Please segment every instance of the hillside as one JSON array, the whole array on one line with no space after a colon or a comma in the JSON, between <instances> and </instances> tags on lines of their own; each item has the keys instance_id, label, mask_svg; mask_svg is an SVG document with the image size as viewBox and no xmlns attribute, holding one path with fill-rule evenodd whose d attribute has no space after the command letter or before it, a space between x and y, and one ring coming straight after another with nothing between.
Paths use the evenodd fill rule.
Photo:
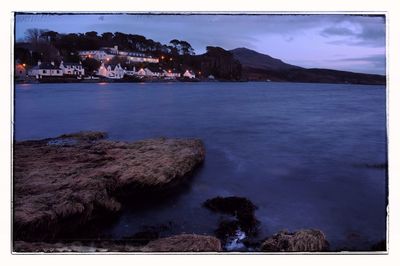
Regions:
<instances>
[{"instance_id":1,"label":"hillside","mask_svg":"<svg viewBox=\"0 0 400 266\"><path fill-rule=\"evenodd\" d=\"M235 59L239 60L243 67L251 68L269 70L280 70L297 69L301 67L288 64L283 62L282 60L271 57L271 56L256 52L256 51L245 48L237 48L229 51L234 55Z\"/></svg>"},{"instance_id":2,"label":"hillside","mask_svg":"<svg viewBox=\"0 0 400 266\"><path fill-rule=\"evenodd\" d=\"M234 55L234 58L240 62L242 66L242 79L254 81L263 81L268 80L272 81L293 82L331 83L369 84L374 85L382 85L386 84L386 77L382 75L368 74L334 70L313 68L309 69L288 64L283 61L261 53L245 48L238 48L229 51Z\"/></svg>"}]
</instances>

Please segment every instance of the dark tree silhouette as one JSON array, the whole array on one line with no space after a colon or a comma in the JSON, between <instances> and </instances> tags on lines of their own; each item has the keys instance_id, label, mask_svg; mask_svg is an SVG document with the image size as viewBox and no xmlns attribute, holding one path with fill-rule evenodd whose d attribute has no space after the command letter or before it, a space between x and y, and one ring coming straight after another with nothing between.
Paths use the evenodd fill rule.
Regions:
<instances>
[{"instance_id":1,"label":"dark tree silhouette","mask_svg":"<svg viewBox=\"0 0 400 266\"><path fill-rule=\"evenodd\" d=\"M97 71L101 64L98 60L91 58L86 58L83 62L82 60L82 65L85 70L85 73L89 75L91 75L95 73Z\"/></svg>"}]
</instances>

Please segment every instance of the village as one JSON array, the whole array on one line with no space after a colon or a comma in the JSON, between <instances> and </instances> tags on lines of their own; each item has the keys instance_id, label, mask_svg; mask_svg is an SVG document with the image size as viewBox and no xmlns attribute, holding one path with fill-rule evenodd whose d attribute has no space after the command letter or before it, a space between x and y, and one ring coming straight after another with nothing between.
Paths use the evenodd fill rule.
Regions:
<instances>
[{"instance_id":1,"label":"village","mask_svg":"<svg viewBox=\"0 0 400 266\"><path fill-rule=\"evenodd\" d=\"M166 69L161 66L160 60L174 60L171 58L166 58L162 56L158 58L139 52L131 52L119 50L117 45L113 47L103 47L97 50L86 50L78 52L80 60L78 63L61 61L60 63L38 61L36 66L29 67L24 63L16 61L15 70L16 81L24 82L28 81L45 82L74 82L85 81L89 82L104 81L155 81L160 80L179 81L200 81L193 70L185 69L180 71L175 68L171 69ZM98 68L91 71L86 70L81 61L90 60L98 64ZM214 76L210 75L205 78L209 80L214 80ZM201 72L198 73L200 77Z\"/></svg>"}]
</instances>

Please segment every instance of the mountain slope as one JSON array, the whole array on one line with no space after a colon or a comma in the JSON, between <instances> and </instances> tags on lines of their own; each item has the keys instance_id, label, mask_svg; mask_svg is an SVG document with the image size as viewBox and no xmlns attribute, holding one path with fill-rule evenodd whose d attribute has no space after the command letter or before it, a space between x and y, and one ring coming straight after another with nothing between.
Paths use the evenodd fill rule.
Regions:
<instances>
[{"instance_id":1,"label":"mountain slope","mask_svg":"<svg viewBox=\"0 0 400 266\"><path fill-rule=\"evenodd\" d=\"M242 80L263 81L268 80L272 81L293 82L331 83L369 84L374 85L381 85L386 84L386 77L382 75L368 74L326 69L322 69L314 68L308 69L288 64L283 61L261 53L245 48L237 48L230 51L234 56L242 65Z\"/></svg>"},{"instance_id":2,"label":"mountain slope","mask_svg":"<svg viewBox=\"0 0 400 266\"><path fill-rule=\"evenodd\" d=\"M297 68L296 69L300 68L300 67L288 64L279 59L274 58L268 55L256 52L256 51L245 48L237 48L229 51L234 55L235 59L239 60L243 67L270 70L285 70Z\"/></svg>"}]
</instances>

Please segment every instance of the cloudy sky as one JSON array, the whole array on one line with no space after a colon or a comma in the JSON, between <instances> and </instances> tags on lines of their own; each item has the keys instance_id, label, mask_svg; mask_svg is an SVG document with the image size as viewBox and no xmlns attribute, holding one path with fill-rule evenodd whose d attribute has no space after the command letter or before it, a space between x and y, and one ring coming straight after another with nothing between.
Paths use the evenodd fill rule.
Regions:
<instances>
[{"instance_id":1,"label":"cloudy sky","mask_svg":"<svg viewBox=\"0 0 400 266\"><path fill-rule=\"evenodd\" d=\"M24 39L26 29L33 28L49 29L62 33L96 31L100 33L109 31L139 34L162 43L167 43L173 39L187 40L192 46L197 54L204 53L206 45L219 46L229 50L239 47L246 47L282 60L288 63L305 67L329 68L334 69L368 73L385 74L385 17L377 16L323 15L179 15L92 14L88 15L30 15L18 14L16 18L16 40Z\"/></svg>"}]
</instances>

